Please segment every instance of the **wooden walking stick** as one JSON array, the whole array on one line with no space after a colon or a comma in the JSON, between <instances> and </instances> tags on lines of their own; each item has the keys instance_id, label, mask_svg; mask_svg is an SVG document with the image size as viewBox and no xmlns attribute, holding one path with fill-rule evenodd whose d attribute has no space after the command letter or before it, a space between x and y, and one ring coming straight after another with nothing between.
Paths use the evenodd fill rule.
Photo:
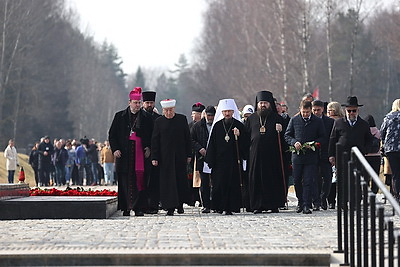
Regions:
<instances>
[{"instance_id":1,"label":"wooden walking stick","mask_svg":"<svg viewBox=\"0 0 400 267\"><path fill-rule=\"evenodd\" d=\"M277 131L278 142L280 158L282 174L284 188L285 196L285 204L287 209L288 202L287 204L287 190L285 174L283 158L282 151L282 147L280 137L280 133L281 132Z\"/></svg>"},{"instance_id":2,"label":"wooden walking stick","mask_svg":"<svg viewBox=\"0 0 400 267\"><path fill-rule=\"evenodd\" d=\"M240 162L240 157L238 141L238 137L239 136L235 135L235 140L237 156L237 159L239 170L240 185L241 191L242 205L243 211L244 213L245 208L244 201L243 184L242 172L242 168Z\"/></svg>"}]
</instances>

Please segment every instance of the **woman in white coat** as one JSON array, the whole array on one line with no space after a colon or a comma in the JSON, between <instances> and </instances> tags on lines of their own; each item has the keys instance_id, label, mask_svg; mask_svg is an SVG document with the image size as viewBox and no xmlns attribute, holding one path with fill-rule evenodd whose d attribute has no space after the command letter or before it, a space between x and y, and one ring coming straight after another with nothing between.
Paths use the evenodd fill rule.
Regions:
<instances>
[{"instance_id":1,"label":"woman in white coat","mask_svg":"<svg viewBox=\"0 0 400 267\"><path fill-rule=\"evenodd\" d=\"M7 160L6 161L6 168L8 172L8 182L10 183L14 183L14 176L17 166L19 166L18 157L18 155L16 149L14 145L14 140L12 139L10 139L6 148L4 152L4 156Z\"/></svg>"}]
</instances>

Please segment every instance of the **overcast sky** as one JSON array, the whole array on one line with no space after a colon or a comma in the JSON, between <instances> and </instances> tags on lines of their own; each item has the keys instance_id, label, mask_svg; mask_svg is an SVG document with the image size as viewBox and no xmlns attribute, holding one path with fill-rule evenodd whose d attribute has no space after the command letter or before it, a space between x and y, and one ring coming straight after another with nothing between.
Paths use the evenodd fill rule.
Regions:
<instances>
[{"instance_id":1,"label":"overcast sky","mask_svg":"<svg viewBox=\"0 0 400 267\"><path fill-rule=\"evenodd\" d=\"M129 74L136 72L137 66L148 67L172 67L178 60L180 54L184 53L190 61L190 53L194 46L196 38L200 35L202 27L202 16L206 6L204 0L70 0L72 6L81 17L81 27L83 32L92 36L101 44L105 39L117 47L118 53L124 62L122 66L125 72Z\"/></svg>"}]
</instances>

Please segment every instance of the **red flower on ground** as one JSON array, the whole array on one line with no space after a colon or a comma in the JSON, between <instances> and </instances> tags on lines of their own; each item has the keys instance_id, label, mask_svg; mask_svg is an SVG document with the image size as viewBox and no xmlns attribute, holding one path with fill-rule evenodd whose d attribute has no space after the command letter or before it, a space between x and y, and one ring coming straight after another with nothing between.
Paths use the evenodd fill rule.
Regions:
<instances>
[{"instance_id":1,"label":"red flower on ground","mask_svg":"<svg viewBox=\"0 0 400 267\"><path fill-rule=\"evenodd\" d=\"M118 194L116 191L108 190L107 189L99 190L92 191L91 189L87 190L84 190L84 188L80 188L78 187L74 189L68 187L64 190L59 190L55 188L49 189L43 189L37 188L31 189L30 194L30 196L117 196Z\"/></svg>"}]
</instances>

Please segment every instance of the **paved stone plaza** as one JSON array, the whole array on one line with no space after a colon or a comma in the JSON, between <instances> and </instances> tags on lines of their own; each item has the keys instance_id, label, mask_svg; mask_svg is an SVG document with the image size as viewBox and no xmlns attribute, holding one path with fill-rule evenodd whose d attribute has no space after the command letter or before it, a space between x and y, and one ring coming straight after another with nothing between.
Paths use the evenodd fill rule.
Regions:
<instances>
[{"instance_id":1,"label":"paved stone plaza","mask_svg":"<svg viewBox=\"0 0 400 267\"><path fill-rule=\"evenodd\" d=\"M81 253L87 254L116 253L191 253L262 253L269 252L289 254L293 253L300 254L316 253L329 254L335 250L337 245L336 227L336 210L316 211L310 215L298 214L294 211L297 203L293 193L289 194L289 209L277 213L265 213L261 214L243 213L228 216L214 213L208 214L202 214L199 208L185 206L185 213L180 215L166 216L164 210L156 215L146 215L142 217L123 217L119 211L108 219L78 220L65 219L61 220L6 220L0 221L0 256L21 254L28 255L72 254Z\"/></svg>"}]
</instances>

